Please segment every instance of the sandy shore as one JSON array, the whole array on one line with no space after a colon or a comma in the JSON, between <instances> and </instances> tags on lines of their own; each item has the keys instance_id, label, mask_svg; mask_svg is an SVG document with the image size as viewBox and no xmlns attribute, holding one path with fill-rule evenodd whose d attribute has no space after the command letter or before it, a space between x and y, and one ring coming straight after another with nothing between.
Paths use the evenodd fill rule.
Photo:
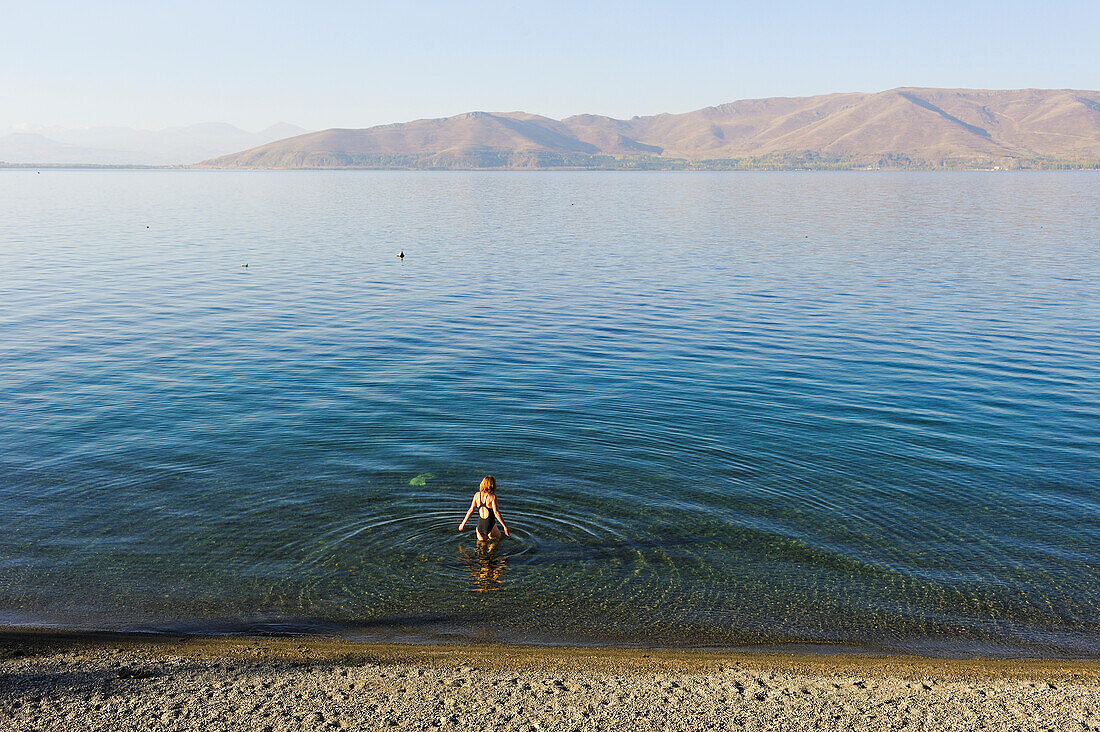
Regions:
<instances>
[{"instance_id":1,"label":"sandy shore","mask_svg":"<svg viewBox=\"0 0 1100 732\"><path fill-rule=\"evenodd\" d=\"M588 649L474 645L468 646L375 645L328 638L176 638L0 631L0 730L322 730L331 729L724 730L1100 730L1100 661L935 660L910 657Z\"/></svg>"}]
</instances>

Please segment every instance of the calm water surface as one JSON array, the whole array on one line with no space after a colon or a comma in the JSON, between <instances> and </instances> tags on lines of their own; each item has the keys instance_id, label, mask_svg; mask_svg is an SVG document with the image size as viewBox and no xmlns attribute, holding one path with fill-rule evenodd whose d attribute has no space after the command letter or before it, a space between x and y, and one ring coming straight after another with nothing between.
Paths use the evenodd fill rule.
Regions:
<instances>
[{"instance_id":1,"label":"calm water surface","mask_svg":"<svg viewBox=\"0 0 1100 732\"><path fill-rule=\"evenodd\" d=\"M365 638L467 638L579 643L729 646L810 643L943 653L1098 654L1100 645L1100 176L1093 174L751 174L59 171L0 172L0 623L127 629L339 632ZM456 528L481 476L494 473L513 537L488 554Z\"/></svg>"}]
</instances>

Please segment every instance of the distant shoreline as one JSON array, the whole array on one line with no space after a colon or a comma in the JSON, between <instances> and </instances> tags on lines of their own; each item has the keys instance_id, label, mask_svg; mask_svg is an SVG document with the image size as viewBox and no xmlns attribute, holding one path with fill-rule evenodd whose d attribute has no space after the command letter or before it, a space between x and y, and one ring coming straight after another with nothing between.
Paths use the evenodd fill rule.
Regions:
<instances>
[{"instance_id":1,"label":"distant shoreline","mask_svg":"<svg viewBox=\"0 0 1100 732\"><path fill-rule=\"evenodd\" d=\"M130 165L90 164L62 164L58 163L44 164L20 163L8 163L0 162L0 169L17 169L21 170L32 169L93 170L144 170L187 169L187 166Z\"/></svg>"},{"instance_id":2,"label":"distant shoreline","mask_svg":"<svg viewBox=\"0 0 1100 732\"><path fill-rule=\"evenodd\" d=\"M827 172L850 173L889 172L993 172L1002 173L1025 172L1100 172L1100 162L1077 166L1052 162L1047 166L1008 168L986 167L797 167L766 166L752 167L593 167L571 166L549 167L442 167L383 166L297 167L219 167L200 165L110 165L86 164L46 164L0 163L0 170L151 170L261 172L379 171L436 172L685 172Z\"/></svg>"}]
</instances>

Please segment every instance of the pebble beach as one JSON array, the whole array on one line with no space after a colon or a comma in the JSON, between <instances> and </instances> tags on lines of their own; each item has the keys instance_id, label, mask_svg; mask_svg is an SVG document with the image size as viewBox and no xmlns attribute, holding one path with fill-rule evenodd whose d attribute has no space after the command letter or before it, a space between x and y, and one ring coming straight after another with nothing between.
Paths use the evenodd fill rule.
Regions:
<instances>
[{"instance_id":1,"label":"pebble beach","mask_svg":"<svg viewBox=\"0 0 1100 732\"><path fill-rule=\"evenodd\" d=\"M0 636L0 730L245 730L250 731L367 729L646 730L1100 730L1100 660L927 659L919 657L476 645L381 645L324 637L175 637L10 631Z\"/></svg>"}]
</instances>

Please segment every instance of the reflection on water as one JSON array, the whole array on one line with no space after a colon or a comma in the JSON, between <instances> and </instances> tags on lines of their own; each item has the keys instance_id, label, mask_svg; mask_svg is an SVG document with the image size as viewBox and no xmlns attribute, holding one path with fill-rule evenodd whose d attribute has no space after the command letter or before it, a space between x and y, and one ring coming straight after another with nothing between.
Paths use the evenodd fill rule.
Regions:
<instances>
[{"instance_id":1,"label":"reflection on water","mask_svg":"<svg viewBox=\"0 0 1100 732\"><path fill-rule=\"evenodd\" d=\"M1100 249L1100 176L1093 174L734 174L45 171L7 171L0 180L0 621L112 628L369 628L439 638L491 627L499 637L520 641L729 645L809 641L895 648L999 648L1011 653L1100 652ZM456 528L482 475L495 474L511 536L492 552L456 548Z\"/></svg>"},{"instance_id":2,"label":"reflection on water","mask_svg":"<svg viewBox=\"0 0 1100 732\"><path fill-rule=\"evenodd\" d=\"M508 563L508 554L501 549L501 541L479 541L472 552L460 545L459 549L463 563L473 583L473 589L477 591L489 591L501 589L503 582L502 575Z\"/></svg>"}]
</instances>

